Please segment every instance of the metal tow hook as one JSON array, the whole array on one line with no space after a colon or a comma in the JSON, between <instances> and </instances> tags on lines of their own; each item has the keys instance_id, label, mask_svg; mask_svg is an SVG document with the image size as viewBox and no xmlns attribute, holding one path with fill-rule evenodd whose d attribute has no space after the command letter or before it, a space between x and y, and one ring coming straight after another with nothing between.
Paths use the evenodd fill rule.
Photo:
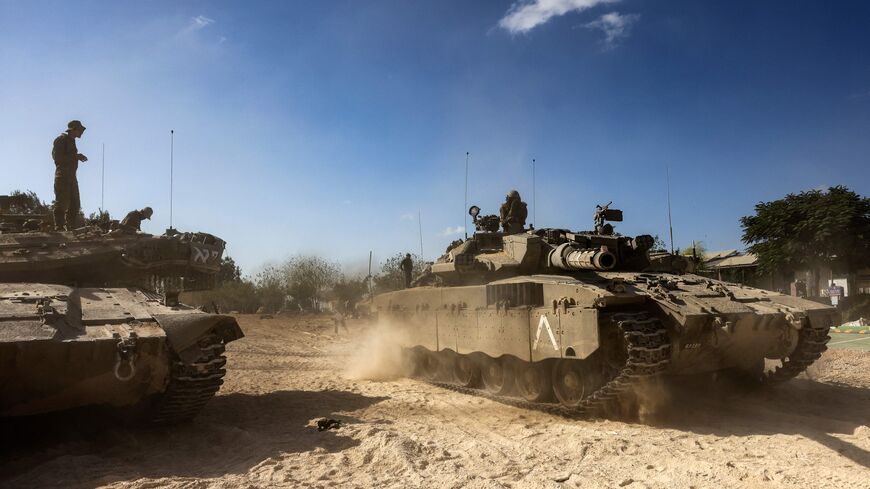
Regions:
<instances>
[{"instance_id":1,"label":"metal tow hook","mask_svg":"<svg viewBox=\"0 0 870 489\"><path fill-rule=\"evenodd\" d=\"M135 363L137 356L137 344L138 336L135 332L131 332L127 338L121 338L120 333L114 333L113 338L118 339L117 348L117 357L114 369L114 374L117 379L122 382L129 381L136 373ZM125 375L121 375L122 365L127 364L129 372Z\"/></svg>"}]
</instances>

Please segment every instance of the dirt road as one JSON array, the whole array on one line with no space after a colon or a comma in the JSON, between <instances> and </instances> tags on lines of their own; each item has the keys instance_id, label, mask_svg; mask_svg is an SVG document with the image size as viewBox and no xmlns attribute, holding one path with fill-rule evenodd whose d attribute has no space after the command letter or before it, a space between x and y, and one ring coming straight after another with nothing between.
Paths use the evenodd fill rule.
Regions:
<instances>
[{"instance_id":1,"label":"dirt road","mask_svg":"<svg viewBox=\"0 0 870 489\"><path fill-rule=\"evenodd\" d=\"M809 374L771 391L756 393L715 390L703 385L686 388L668 387L668 395L642 423L603 420L569 421L542 413L526 411L404 379L372 381L350 377L390 378L382 343L371 339L371 326L350 321L351 335L334 336L329 318L267 319L245 316L240 319L248 338L229 345L227 383L192 424L155 431L128 429L94 419L92 414L64 414L5 424L0 463L0 487L226 488L297 487L557 488L562 487L696 488L755 487L870 488L870 352L830 350ZM342 420L341 429L318 432L313 425L321 416Z\"/></svg>"}]
</instances>

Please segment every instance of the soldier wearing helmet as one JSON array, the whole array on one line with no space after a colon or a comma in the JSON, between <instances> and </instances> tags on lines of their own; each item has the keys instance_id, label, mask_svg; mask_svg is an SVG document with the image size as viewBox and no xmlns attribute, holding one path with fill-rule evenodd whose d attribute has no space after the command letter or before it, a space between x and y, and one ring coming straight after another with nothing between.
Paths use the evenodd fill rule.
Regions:
<instances>
[{"instance_id":1,"label":"soldier wearing helmet","mask_svg":"<svg viewBox=\"0 0 870 489\"><path fill-rule=\"evenodd\" d=\"M136 210L129 212L121 222L119 226L120 230L128 232L136 232L141 231L141 223L143 219L150 219L153 214L153 210L149 207L146 207L140 210Z\"/></svg>"},{"instance_id":2,"label":"soldier wearing helmet","mask_svg":"<svg viewBox=\"0 0 870 489\"><path fill-rule=\"evenodd\" d=\"M404 279L404 287L407 288L411 287L413 268L413 261L410 253L407 253L404 258L400 263L400 269L402 270Z\"/></svg>"},{"instance_id":3,"label":"soldier wearing helmet","mask_svg":"<svg viewBox=\"0 0 870 489\"><path fill-rule=\"evenodd\" d=\"M526 203L522 201L519 193L515 190L511 190L506 197L506 201L500 206L500 219L503 229L506 234L515 234L523 232L528 212Z\"/></svg>"},{"instance_id":4,"label":"soldier wearing helmet","mask_svg":"<svg viewBox=\"0 0 870 489\"><path fill-rule=\"evenodd\" d=\"M75 140L81 137L86 128L77 120L73 120L68 123L68 129L53 141L52 157L56 166L54 187L55 195L54 213L55 229L60 231L74 228L78 219L80 210L80 197L76 173L79 162L84 162L88 160L85 155L78 153Z\"/></svg>"}]
</instances>

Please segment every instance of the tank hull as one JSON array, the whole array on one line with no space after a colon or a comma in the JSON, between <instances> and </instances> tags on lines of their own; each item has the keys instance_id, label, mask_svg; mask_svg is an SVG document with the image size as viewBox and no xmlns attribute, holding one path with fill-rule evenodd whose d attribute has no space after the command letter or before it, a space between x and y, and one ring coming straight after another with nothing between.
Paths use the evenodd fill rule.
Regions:
<instances>
[{"instance_id":1,"label":"tank hull","mask_svg":"<svg viewBox=\"0 0 870 489\"><path fill-rule=\"evenodd\" d=\"M628 374L628 384L649 376L698 374L728 370L746 373L763 382L784 381L802 371L823 352L828 330L838 315L832 307L789 296L685 274L586 271L553 275L523 275L479 285L448 287L419 287L379 295L375 299L375 309L408 352L413 352L416 372L423 370L424 377L474 384L496 360L509 378L506 383L528 401L555 397L570 406L602 407L594 398L614 380ZM760 370L765 360L780 359L785 367L774 373ZM555 396L535 395L529 379L555 391ZM579 395L564 395L572 382L584 384Z\"/></svg>"},{"instance_id":2,"label":"tank hull","mask_svg":"<svg viewBox=\"0 0 870 489\"><path fill-rule=\"evenodd\" d=\"M182 305L167 308L156 296L134 288L77 288L58 285L23 283L19 284L0 284L0 416L22 416L93 405L118 407L147 406L149 417L156 421L175 421L192 417L219 388L223 375L223 345L244 336L232 317L203 313Z\"/></svg>"}]
</instances>

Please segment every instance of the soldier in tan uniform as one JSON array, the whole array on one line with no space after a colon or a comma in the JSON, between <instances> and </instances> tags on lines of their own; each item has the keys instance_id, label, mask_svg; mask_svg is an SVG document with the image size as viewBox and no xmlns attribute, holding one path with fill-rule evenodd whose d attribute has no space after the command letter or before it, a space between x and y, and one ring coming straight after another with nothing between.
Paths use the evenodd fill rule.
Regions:
<instances>
[{"instance_id":1,"label":"soldier in tan uniform","mask_svg":"<svg viewBox=\"0 0 870 489\"><path fill-rule=\"evenodd\" d=\"M79 162L84 162L88 160L85 155L78 153L75 140L81 137L86 128L77 120L68 122L68 129L54 140L52 154L56 167L54 187L55 192L54 217L56 230L71 229L75 227L80 209L80 200L78 184L76 174Z\"/></svg>"},{"instance_id":2,"label":"soldier in tan uniform","mask_svg":"<svg viewBox=\"0 0 870 489\"><path fill-rule=\"evenodd\" d=\"M153 212L152 207L146 207L140 210L135 210L128 213L119 225L119 229L125 232L129 232L133 233L141 231L141 223L143 219L151 219Z\"/></svg>"},{"instance_id":3,"label":"soldier in tan uniform","mask_svg":"<svg viewBox=\"0 0 870 489\"><path fill-rule=\"evenodd\" d=\"M503 229L506 234L515 234L523 232L528 212L526 203L522 201L518 191L512 190L506 195L506 201L500 206L500 219Z\"/></svg>"}]
</instances>

